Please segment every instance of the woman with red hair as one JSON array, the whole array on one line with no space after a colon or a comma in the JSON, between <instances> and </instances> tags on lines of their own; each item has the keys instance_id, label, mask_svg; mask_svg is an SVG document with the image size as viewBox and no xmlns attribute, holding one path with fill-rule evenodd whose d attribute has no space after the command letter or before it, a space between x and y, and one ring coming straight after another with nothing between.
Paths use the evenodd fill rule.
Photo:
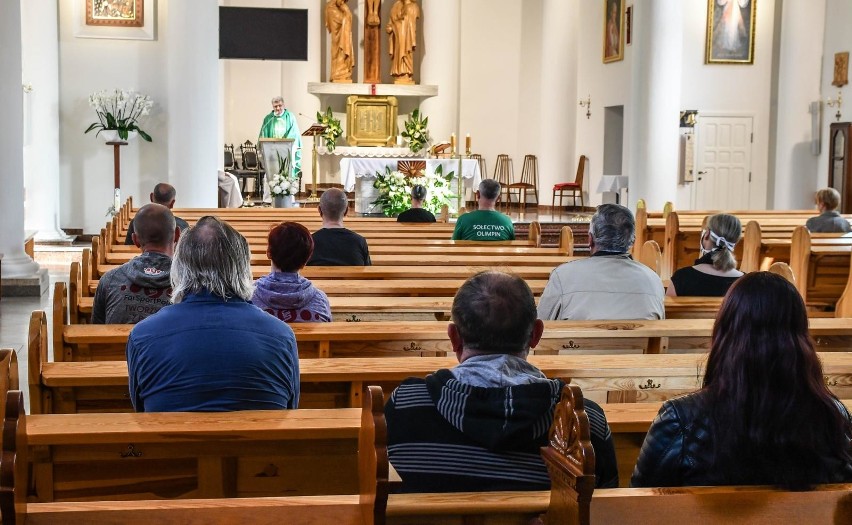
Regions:
<instances>
[{"instance_id":1,"label":"woman with red hair","mask_svg":"<svg viewBox=\"0 0 852 525\"><path fill-rule=\"evenodd\" d=\"M260 308L286 322L328 322L332 320L329 302L325 293L315 287L310 281L298 274L313 254L314 244L313 239L307 228L296 222L283 222L269 231L267 255L271 260L271 273L258 280L251 302Z\"/></svg>"}]
</instances>

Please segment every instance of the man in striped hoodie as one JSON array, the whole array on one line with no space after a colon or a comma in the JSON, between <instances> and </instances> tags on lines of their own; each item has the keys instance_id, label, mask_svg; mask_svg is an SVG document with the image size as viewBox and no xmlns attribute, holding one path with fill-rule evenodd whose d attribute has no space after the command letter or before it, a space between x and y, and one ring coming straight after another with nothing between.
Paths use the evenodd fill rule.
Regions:
<instances>
[{"instance_id":1,"label":"man in striped hoodie","mask_svg":"<svg viewBox=\"0 0 852 525\"><path fill-rule=\"evenodd\" d=\"M537 345L543 333L543 322L536 317L536 307L531 290L520 277L490 270L477 274L464 283L455 296L448 335L460 364L452 369L439 370L423 379L409 378L395 390L385 408L388 431L388 450L390 462L402 478L402 492L428 492L510 490L547 490L551 483L538 449L546 443L555 405L559 400L563 384L560 379L549 379L526 360L529 350ZM587 399L585 405L591 426L591 439L596 455L597 487L615 487L618 483L616 459L610 431L602 409Z\"/></svg>"}]
</instances>

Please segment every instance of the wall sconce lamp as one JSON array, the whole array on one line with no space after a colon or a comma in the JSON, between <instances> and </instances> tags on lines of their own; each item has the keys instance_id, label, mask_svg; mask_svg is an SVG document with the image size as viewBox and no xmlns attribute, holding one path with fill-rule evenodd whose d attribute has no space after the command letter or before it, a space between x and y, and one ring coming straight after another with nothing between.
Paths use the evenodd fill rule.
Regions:
<instances>
[{"instance_id":1,"label":"wall sconce lamp","mask_svg":"<svg viewBox=\"0 0 852 525\"><path fill-rule=\"evenodd\" d=\"M584 100L581 99L579 102L579 106L582 107L586 107L587 111L586 110L586 115L587 119L590 119L591 114L590 110L590 106L591 102L590 99L590 95Z\"/></svg>"},{"instance_id":2,"label":"wall sconce lamp","mask_svg":"<svg viewBox=\"0 0 852 525\"><path fill-rule=\"evenodd\" d=\"M843 101L842 96L842 92L838 89L838 94L836 99L828 98L826 104L830 107L837 107L837 112L835 116L838 122L839 122L841 118L841 114L840 110Z\"/></svg>"}]
</instances>

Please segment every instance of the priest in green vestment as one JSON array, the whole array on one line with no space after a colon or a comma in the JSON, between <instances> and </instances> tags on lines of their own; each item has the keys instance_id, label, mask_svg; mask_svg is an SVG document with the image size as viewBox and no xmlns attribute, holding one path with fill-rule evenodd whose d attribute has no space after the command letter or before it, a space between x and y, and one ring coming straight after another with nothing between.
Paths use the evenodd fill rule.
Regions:
<instances>
[{"instance_id":1,"label":"priest in green vestment","mask_svg":"<svg viewBox=\"0 0 852 525\"><path fill-rule=\"evenodd\" d=\"M291 162L292 176L301 178L301 136L296 119L290 111L284 108L284 102L282 97L277 96L272 99L272 104L273 110L264 119L259 134L259 138L274 138L278 139L285 138L294 139L293 146L291 150ZM264 201L271 201L268 183L265 179L264 184Z\"/></svg>"}]
</instances>

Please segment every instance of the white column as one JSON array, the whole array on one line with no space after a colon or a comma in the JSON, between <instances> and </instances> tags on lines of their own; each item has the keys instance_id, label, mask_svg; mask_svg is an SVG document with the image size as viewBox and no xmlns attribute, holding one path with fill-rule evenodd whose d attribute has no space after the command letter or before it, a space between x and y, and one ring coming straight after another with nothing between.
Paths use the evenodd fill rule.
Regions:
<instances>
[{"instance_id":1,"label":"white column","mask_svg":"<svg viewBox=\"0 0 852 525\"><path fill-rule=\"evenodd\" d=\"M806 3L787 1L780 5L776 4L776 9L781 9L781 27L774 30L781 33L777 77L775 81L777 85L776 132L769 134L770 141L774 141L774 159L768 173L774 173L774 202L773 209L807 209L813 207L813 195L818 189L827 185L827 171L818 173L818 156L810 152L811 126L811 117L808 111L809 103L820 99L820 79L822 67L823 42L813 36L821 34L825 23L826 5L824 0L812 0ZM834 108L823 107L823 126L827 129L829 123L834 121ZM832 98L836 97L837 87L826 86ZM826 49L825 53L833 59L834 50ZM827 151L829 144L822 144Z\"/></svg>"},{"instance_id":2,"label":"white column","mask_svg":"<svg viewBox=\"0 0 852 525\"><path fill-rule=\"evenodd\" d=\"M0 248L2 255L2 279L34 276L40 267L24 251L24 188L23 165L23 115L21 18L20 1L4 1L3 14L0 18L0 72L0 115L3 115L4 125L0 127L0 158L4 166L0 170Z\"/></svg>"},{"instance_id":3,"label":"white column","mask_svg":"<svg viewBox=\"0 0 852 525\"><path fill-rule=\"evenodd\" d=\"M168 117L168 161L169 179L177 191L179 207L216 207L218 203L217 171L222 157L219 126L222 121L219 92L221 88L218 52L218 0L196 0L191 2L168 2L167 15L168 20L165 39L169 47L167 72L168 76L168 101L165 110Z\"/></svg>"},{"instance_id":4,"label":"white column","mask_svg":"<svg viewBox=\"0 0 852 525\"><path fill-rule=\"evenodd\" d=\"M24 165L26 198L25 229L37 231L36 240L67 240L68 238L59 227L59 198L60 188L59 163L59 105L58 74L59 70L58 49L58 8L56 0L21 0L23 76L23 82L32 87L32 91L24 97Z\"/></svg>"},{"instance_id":5,"label":"white column","mask_svg":"<svg viewBox=\"0 0 852 525\"><path fill-rule=\"evenodd\" d=\"M429 129L432 139L437 142L445 140L449 141L451 133L457 133L457 150L464 154L464 130L459 130L459 102L460 28L461 0L423 0L420 2L422 19L420 24L423 34L422 43L423 49L418 49L416 54L422 57L418 83L424 85L438 85L438 96L423 99L420 105L421 112L429 117ZM383 64L387 65L387 57L383 57ZM415 79L418 78L415 70Z\"/></svg>"},{"instance_id":6,"label":"white column","mask_svg":"<svg viewBox=\"0 0 852 525\"><path fill-rule=\"evenodd\" d=\"M321 43L327 32L323 25L322 12L326 4L321 0L286 0L284 7L292 9L308 9L308 61L281 61L281 77L282 95L288 108L294 115L297 120L299 128L303 133L316 119L317 110L325 111L326 107L321 107L321 100L307 92L307 82L320 82L322 66ZM312 156L313 138L303 136L301 163L303 184L312 183ZM327 176L320 175L317 182L339 182ZM345 113L334 114L345 124ZM349 7L354 11L355 7L351 1ZM357 49L357 40L352 43ZM352 71L354 76L358 71Z\"/></svg>"},{"instance_id":7,"label":"white column","mask_svg":"<svg viewBox=\"0 0 852 525\"><path fill-rule=\"evenodd\" d=\"M544 0L541 30L542 39L541 52L542 72L540 86L540 146L538 150L539 172L539 203L549 205L552 186L558 182L569 182L573 180L577 163L575 152L576 127L563 124L576 122L577 107L577 39L579 19L577 15L579 11L578 0Z\"/></svg>"},{"instance_id":8,"label":"white column","mask_svg":"<svg viewBox=\"0 0 852 525\"><path fill-rule=\"evenodd\" d=\"M650 210L660 210L666 201L676 201L677 187L679 116L681 95L682 43L682 15L681 0L647 0L634 3L632 85L632 111L628 109L627 126L631 131L627 174L630 182L628 205L633 210L637 199L644 198Z\"/></svg>"}]
</instances>

